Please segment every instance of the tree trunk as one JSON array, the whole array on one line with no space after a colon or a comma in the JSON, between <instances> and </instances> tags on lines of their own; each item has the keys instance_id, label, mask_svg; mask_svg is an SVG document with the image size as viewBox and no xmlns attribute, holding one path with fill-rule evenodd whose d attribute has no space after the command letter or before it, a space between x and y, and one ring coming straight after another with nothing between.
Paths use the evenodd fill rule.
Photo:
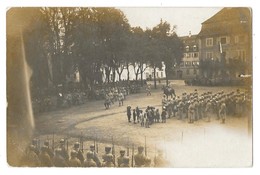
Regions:
<instances>
[{"instance_id":1,"label":"tree trunk","mask_svg":"<svg viewBox=\"0 0 260 175\"><path fill-rule=\"evenodd\" d=\"M157 89L156 80L156 67L153 68L154 72L154 88Z\"/></svg>"}]
</instances>

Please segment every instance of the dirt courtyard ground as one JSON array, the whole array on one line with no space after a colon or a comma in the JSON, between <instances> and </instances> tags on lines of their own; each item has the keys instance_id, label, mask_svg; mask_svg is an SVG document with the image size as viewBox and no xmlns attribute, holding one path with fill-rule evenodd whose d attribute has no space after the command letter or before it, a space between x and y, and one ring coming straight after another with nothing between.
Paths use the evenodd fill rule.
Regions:
<instances>
[{"instance_id":1,"label":"dirt courtyard ground","mask_svg":"<svg viewBox=\"0 0 260 175\"><path fill-rule=\"evenodd\" d=\"M160 88L152 90L152 95L147 97L145 93L140 93L127 96L123 106L119 107L117 103L106 111L103 105L103 101L89 101L82 105L73 107L67 109L45 113L38 116L35 119L36 126L35 135L42 140L47 138L51 139L54 132L55 145L61 137L69 138L69 147L82 136L84 143L84 149L88 149L95 139L99 147L99 154L102 155L105 145L111 145L113 137L117 157L120 149L130 147L130 157L132 153L132 146L134 145L134 151L137 152L137 146L141 145L145 146L145 137L147 146L147 155L153 159L159 149L163 151L166 159L171 163L170 167L247 167L252 165L252 139L250 123L248 119L251 114L235 117L227 116L226 124L221 124L219 120L212 119L211 123L204 120L198 121L191 125L187 121L182 121L175 118L168 119L166 123L159 123L153 124L150 129L142 127L138 124L128 123L126 113L126 106L131 104L132 108L137 106L143 109L149 105L161 109L162 90ZM218 92L223 89L225 93L237 89L237 87L205 87L185 86L181 81L173 81L172 84L175 89L177 95L181 95L184 91L188 93L193 92L196 88L199 94L208 91Z\"/></svg>"}]
</instances>

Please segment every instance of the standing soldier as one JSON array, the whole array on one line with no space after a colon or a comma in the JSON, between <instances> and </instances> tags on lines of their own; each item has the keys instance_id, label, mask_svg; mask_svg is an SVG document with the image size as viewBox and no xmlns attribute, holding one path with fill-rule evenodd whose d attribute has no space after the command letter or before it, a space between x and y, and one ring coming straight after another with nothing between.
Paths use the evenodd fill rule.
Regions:
<instances>
[{"instance_id":1,"label":"standing soldier","mask_svg":"<svg viewBox=\"0 0 260 175\"><path fill-rule=\"evenodd\" d=\"M144 151L144 147L143 146L139 146L138 149L138 153L134 156L135 164L136 167L144 167L146 162L146 157L143 152Z\"/></svg>"},{"instance_id":2,"label":"standing soldier","mask_svg":"<svg viewBox=\"0 0 260 175\"><path fill-rule=\"evenodd\" d=\"M224 101L225 100L221 101L220 105L221 103L220 107L219 112L219 114L223 124L224 122L225 124L226 116L226 105Z\"/></svg>"},{"instance_id":3,"label":"standing soldier","mask_svg":"<svg viewBox=\"0 0 260 175\"><path fill-rule=\"evenodd\" d=\"M154 122L159 123L160 121L160 116L159 109L156 109L155 115L155 119L156 121Z\"/></svg>"},{"instance_id":4,"label":"standing soldier","mask_svg":"<svg viewBox=\"0 0 260 175\"><path fill-rule=\"evenodd\" d=\"M189 122L187 123L193 123L194 121L194 110L195 112L194 107L195 109L194 105L194 101L192 100L191 99L190 104L188 108L188 116Z\"/></svg>"},{"instance_id":5,"label":"standing soldier","mask_svg":"<svg viewBox=\"0 0 260 175\"><path fill-rule=\"evenodd\" d=\"M125 154L125 150L120 150L120 155L117 159L117 163L118 167L121 167L121 164L123 164L125 157L126 159Z\"/></svg>"},{"instance_id":6,"label":"standing soldier","mask_svg":"<svg viewBox=\"0 0 260 175\"><path fill-rule=\"evenodd\" d=\"M47 152L49 155L51 159L55 156L54 155L53 151L49 146L49 141L47 140L45 141L44 142L44 146L48 147L47 148Z\"/></svg>"},{"instance_id":7,"label":"standing soldier","mask_svg":"<svg viewBox=\"0 0 260 175\"><path fill-rule=\"evenodd\" d=\"M56 167L68 167L68 165L66 161L62 156L62 154L61 156L62 150L59 148L55 150L55 156L53 158L53 165Z\"/></svg>"},{"instance_id":8,"label":"standing soldier","mask_svg":"<svg viewBox=\"0 0 260 175\"><path fill-rule=\"evenodd\" d=\"M88 151L86 155L86 159L83 164L83 167L97 167L97 165L95 161L92 159L94 159L94 155L93 152L89 151Z\"/></svg>"},{"instance_id":9,"label":"standing soldier","mask_svg":"<svg viewBox=\"0 0 260 175\"><path fill-rule=\"evenodd\" d=\"M71 153L71 157L69 161L69 166L72 167L81 167L81 163L79 159L77 157L77 152L74 150L72 150Z\"/></svg>"},{"instance_id":10,"label":"standing soldier","mask_svg":"<svg viewBox=\"0 0 260 175\"><path fill-rule=\"evenodd\" d=\"M134 124L136 124L136 111L137 110L133 109L133 116Z\"/></svg>"},{"instance_id":11,"label":"standing soldier","mask_svg":"<svg viewBox=\"0 0 260 175\"><path fill-rule=\"evenodd\" d=\"M131 106L128 105L127 108L127 112L128 122L131 122Z\"/></svg>"},{"instance_id":12,"label":"standing soldier","mask_svg":"<svg viewBox=\"0 0 260 175\"><path fill-rule=\"evenodd\" d=\"M65 140L63 139L60 140L61 155L67 162L69 159L69 157L68 150L66 150L65 145Z\"/></svg>"},{"instance_id":13,"label":"standing soldier","mask_svg":"<svg viewBox=\"0 0 260 175\"><path fill-rule=\"evenodd\" d=\"M50 167L52 166L52 162L50 157L47 151L48 149L48 147L47 146L43 146L41 149L41 151L39 155L39 158L41 162L41 166L46 167Z\"/></svg>"},{"instance_id":14,"label":"standing soldier","mask_svg":"<svg viewBox=\"0 0 260 175\"><path fill-rule=\"evenodd\" d=\"M140 120L140 110L138 106L136 108L137 121L139 124Z\"/></svg>"},{"instance_id":15,"label":"standing soldier","mask_svg":"<svg viewBox=\"0 0 260 175\"><path fill-rule=\"evenodd\" d=\"M113 156L114 155L110 154L106 156L106 161L103 163L102 167L106 167L110 168L115 167L114 163L113 162Z\"/></svg>"},{"instance_id":16,"label":"standing soldier","mask_svg":"<svg viewBox=\"0 0 260 175\"><path fill-rule=\"evenodd\" d=\"M208 100L206 104L205 113L206 111L206 117L208 120L206 121L210 122L212 107L212 103L211 102L213 101L209 100Z\"/></svg>"},{"instance_id":17,"label":"standing soldier","mask_svg":"<svg viewBox=\"0 0 260 175\"><path fill-rule=\"evenodd\" d=\"M102 155L103 162L107 162L108 160L108 156L110 156L111 154L112 158L112 162L114 162L112 153L111 152L111 147L110 146L106 146L105 149L105 153L106 154Z\"/></svg>"},{"instance_id":18,"label":"standing soldier","mask_svg":"<svg viewBox=\"0 0 260 175\"><path fill-rule=\"evenodd\" d=\"M165 107L164 107L162 112L161 115L162 123L166 123L166 117L167 113Z\"/></svg>"},{"instance_id":19,"label":"standing soldier","mask_svg":"<svg viewBox=\"0 0 260 175\"><path fill-rule=\"evenodd\" d=\"M123 106L124 96L122 92L121 92L118 94L118 98L119 106Z\"/></svg>"},{"instance_id":20,"label":"standing soldier","mask_svg":"<svg viewBox=\"0 0 260 175\"><path fill-rule=\"evenodd\" d=\"M82 151L80 149L80 143L78 142L77 141L74 145L73 149L75 150L77 154L77 157L80 161L82 165L84 162L84 157Z\"/></svg>"},{"instance_id":21,"label":"standing soldier","mask_svg":"<svg viewBox=\"0 0 260 175\"><path fill-rule=\"evenodd\" d=\"M36 151L36 149L35 145L30 145L29 148L29 150L27 151L23 162L22 162L24 166L35 167L41 166L40 165L40 161L38 156L35 151Z\"/></svg>"},{"instance_id":22,"label":"standing soldier","mask_svg":"<svg viewBox=\"0 0 260 175\"><path fill-rule=\"evenodd\" d=\"M101 167L101 162L96 151L95 150L95 145L91 145L90 148L90 150L93 154L93 159L97 166L100 167Z\"/></svg>"}]
</instances>

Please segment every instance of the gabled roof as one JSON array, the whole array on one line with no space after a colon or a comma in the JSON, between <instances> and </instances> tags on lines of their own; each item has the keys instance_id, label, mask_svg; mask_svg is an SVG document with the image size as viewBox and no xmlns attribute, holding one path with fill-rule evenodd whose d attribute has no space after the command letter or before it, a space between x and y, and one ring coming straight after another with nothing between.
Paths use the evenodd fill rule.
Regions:
<instances>
[{"instance_id":1,"label":"gabled roof","mask_svg":"<svg viewBox=\"0 0 260 175\"><path fill-rule=\"evenodd\" d=\"M248 8L241 8L237 7L239 8L224 8L210 18L205 21L202 23L202 27L200 32L198 35L200 36L211 35L223 35L231 33L233 33L248 32L251 22L250 9Z\"/></svg>"}]
</instances>

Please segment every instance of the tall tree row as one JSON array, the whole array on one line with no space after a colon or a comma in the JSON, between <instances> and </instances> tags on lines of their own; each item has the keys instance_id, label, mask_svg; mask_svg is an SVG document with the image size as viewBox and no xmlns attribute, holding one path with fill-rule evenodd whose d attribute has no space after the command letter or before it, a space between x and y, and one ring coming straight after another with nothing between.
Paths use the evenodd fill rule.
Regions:
<instances>
[{"instance_id":1,"label":"tall tree row","mask_svg":"<svg viewBox=\"0 0 260 175\"><path fill-rule=\"evenodd\" d=\"M137 80L140 75L142 81L144 71L149 67L153 69L154 75L155 89L156 87L156 69L162 68L162 62L164 62L166 69L166 77L174 64L178 64L182 54L180 41L175 32L175 26L171 27L169 23L161 20L160 23L153 28L144 30L139 27L131 27L127 19L121 10L113 8L63 8L50 7L46 8L34 8L35 14L35 18L28 31L25 32L26 37L27 49L30 54L29 62L34 72L32 80L32 86L37 89L43 89L51 86L56 87L60 84L65 84L72 74L77 70L80 75L82 87L86 89L92 89L95 84L101 84L104 80L107 82L115 82L116 74L121 82L121 74L125 69L128 73L128 81L129 79L129 66L133 66Z\"/></svg>"}]
</instances>

